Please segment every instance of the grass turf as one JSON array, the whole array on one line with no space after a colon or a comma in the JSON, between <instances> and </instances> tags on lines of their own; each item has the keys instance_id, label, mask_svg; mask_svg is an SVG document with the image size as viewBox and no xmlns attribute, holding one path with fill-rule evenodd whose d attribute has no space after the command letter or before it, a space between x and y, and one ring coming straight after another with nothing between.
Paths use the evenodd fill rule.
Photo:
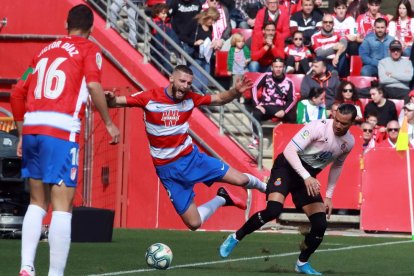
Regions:
<instances>
[{"instance_id":1,"label":"grass turf","mask_svg":"<svg viewBox=\"0 0 414 276\"><path fill-rule=\"evenodd\" d=\"M296 275L293 269L297 256L299 242L304 238L298 234L255 233L245 238L236 248L229 259L223 260L218 256L218 247L228 234L223 232L201 232L154 230L135 230L115 229L112 243L72 243L71 250L65 275L94 275L108 273L108 275L239 275L267 275L271 274L288 275ZM393 238L326 236L320 248L320 252L315 253L311 259L313 267L327 275L414 275L414 265L412 258L414 243L407 239ZM144 259L145 250L151 243L162 242L170 246L174 254L172 268L166 271L149 270ZM16 275L19 268L20 240L0 240L0 275ZM48 263L48 246L46 242L41 242L38 249L38 255L36 261L36 270L38 276L47 275ZM119 272L119 274L109 274L114 272Z\"/></svg>"}]
</instances>

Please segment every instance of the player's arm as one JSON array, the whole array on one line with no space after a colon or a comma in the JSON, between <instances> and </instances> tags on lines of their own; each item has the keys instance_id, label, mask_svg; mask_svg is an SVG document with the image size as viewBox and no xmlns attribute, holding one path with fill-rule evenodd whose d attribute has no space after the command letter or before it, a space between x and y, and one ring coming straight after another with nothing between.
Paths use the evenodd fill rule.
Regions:
<instances>
[{"instance_id":1,"label":"player's arm","mask_svg":"<svg viewBox=\"0 0 414 276\"><path fill-rule=\"evenodd\" d=\"M113 108L127 107L127 101L125 96L117 96L111 91L105 91L105 95L108 106L108 107Z\"/></svg>"},{"instance_id":2,"label":"player's arm","mask_svg":"<svg viewBox=\"0 0 414 276\"><path fill-rule=\"evenodd\" d=\"M237 79L236 82L235 86L229 90L222 92L218 94L215 94L211 96L211 101L210 105L223 105L231 101L252 87L252 80L248 79L243 76L243 77Z\"/></svg>"},{"instance_id":3,"label":"player's arm","mask_svg":"<svg viewBox=\"0 0 414 276\"><path fill-rule=\"evenodd\" d=\"M101 84L98 82L89 82L87 85L90 94L93 102L106 126L108 132L112 138L111 144L115 144L119 142L120 133L118 129L112 121L109 114L107 103Z\"/></svg>"}]
</instances>

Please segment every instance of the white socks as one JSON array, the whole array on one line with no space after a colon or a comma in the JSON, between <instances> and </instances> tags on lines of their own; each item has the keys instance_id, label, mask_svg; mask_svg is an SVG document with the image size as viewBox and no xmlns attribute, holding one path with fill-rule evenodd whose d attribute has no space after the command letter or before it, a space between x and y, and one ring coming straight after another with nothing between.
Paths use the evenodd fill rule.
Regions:
<instances>
[{"instance_id":1,"label":"white socks","mask_svg":"<svg viewBox=\"0 0 414 276\"><path fill-rule=\"evenodd\" d=\"M40 239L41 233L42 222L45 215L46 215L46 211L42 208L36 205L31 204L28 208L26 213L24 217L22 228L22 237L21 260L21 267L25 266L25 265L29 266L34 267L34 263L36 252L37 247Z\"/></svg>"},{"instance_id":2,"label":"white socks","mask_svg":"<svg viewBox=\"0 0 414 276\"><path fill-rule=\"evenodd\" d=\"M244 186L246 189L256 189L264 193L266 190L267 184L261 181L256 177L250 174L246 173L243 173L249 178L249 182Z\"/></svg>"},{"instance_id":3,"label":"white socks","mask_svg":"<svg viewBox=\"0 0 414 276\"><path fill-rule=\"evenodd\" d=\"M213 199L205 203L197 208L201 219L201 222L204 223L219 207L223 206L226 202L224 198L220 196L215 196Z\"/></svg>"},{"instance_id":4,"label":"white socks","mask_svg":"<svg viewBox=\"0 0 414 276\"><path fill-rule=\"evenodd\" d=\"M67 212L59 211L53 211L51 223L49 229L49 233L48 238L50 249L50 257L49 276L63 276L70 247L71 237L71 224L72 214Z\"/></svg>"}]
</instances>

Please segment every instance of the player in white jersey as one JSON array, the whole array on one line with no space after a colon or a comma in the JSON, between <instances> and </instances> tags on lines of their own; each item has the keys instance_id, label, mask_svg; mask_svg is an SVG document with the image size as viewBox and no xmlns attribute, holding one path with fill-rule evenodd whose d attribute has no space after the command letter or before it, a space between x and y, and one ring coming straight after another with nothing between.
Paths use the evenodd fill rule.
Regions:
<instances>
[{"instance_id":1,"label":"player in white jersey","mask_svg":"<svg viewBox=\"0 0 414 276\"><path fill-rule=\"evenodd\" d=\"M200 206L196 206L193 199L195 195L193 189L195 183L203 183L210 187L214 182L223 182L250 189L257 189L265 193L267 185L252 175L239 172L222 161L199 152L197 146L193 144L188 132L189 125L188 121L194 108L200 105L224 105L242 94L246 89L250 89L252 85L251 81L243 78L237 80L234 88L214 95L200 95L190 91L193 79L193 73L187 66L177 65L171 74L169 87L163 88L157 88L135 93L129 96L120 96L116 97L112 92L107 92L108 107L138 107L143 109L145 114L144 118L146 131L150 146L150 151L157 174L166 190L176 211L189 229L196 230L221 206L235 206L242 209L246 209L246 203L232 195L223 188L219 188L217 196Z\"/></svg>"},{"instance_id":2,"label":"player in white jersey","mask_svg":"<svg viewBox=\"0 0 414 276\"><path fill-rule=\"evenodd\" d=\"M17 124L20 137L17 152L18 156L22 156L22 177L28 178L30 189L30 202L23 221L22 234L21 267L20 276L35 276L34 261L41 233L42 220L51 204L52 210L48 239L50 250L49 276L62 276L64 272L70 247L71 235L72 204L77 183L79 150L78 140L87 97L90 93L93 103L99 112L112 139L112 143L119 143L119 131L110 118L103 90L100 83L102 59L99 47L87 39L93 27L93 12L88 6L80 4L70 10L67 19L68 35L49 44L33 58L32 64L15 87L11 96L11 104L14 118Z\"/></svg>"},{"instance_id":3,"label":"player in white jersey","mask_svg":"<svg viewBox=\"0 0 414 276\"><path fill-rule=\"evenodd\" d=\"M237 244L247 235L258 229L266 223L279 217L286 197L290 192L295 206L302 209L310 220L311 228L304 241L301 245L301 252L295 267L296 272L314 275L322 275L310 266L308 259L321 243L327 226L326 212L329 220L332 210L332 195L338 178L341 172L344 161L354 145L354 138L348 131L356 118L357 110L352 104L342 104L338 108L335 118L331 119L314 121L304 126L293 138L282 153L278 155L273 165L267 187L267 205L265 209L256 213L234 234L230 234L220 247L219 253L223 258L228 257ZM333 163L330 170L325 200L320 196L320 184L315 176L330 163Z\"/></svg>"}]
</instances>

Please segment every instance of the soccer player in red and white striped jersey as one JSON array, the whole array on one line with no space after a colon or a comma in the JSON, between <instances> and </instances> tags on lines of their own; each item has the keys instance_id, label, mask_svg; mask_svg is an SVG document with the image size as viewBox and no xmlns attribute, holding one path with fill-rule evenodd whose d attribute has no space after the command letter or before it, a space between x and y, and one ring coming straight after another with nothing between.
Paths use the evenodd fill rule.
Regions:
<instances>
[{"instance_id":1,"label":"soccer player in red and white striped jersey","mask_svg":"<svg viewBox=\"0 0 414 276\"><path fill-rule=\"evenodd\" d=\"M29 179L30 191L30 203L23 221L22 234L21 269L19 275L26 276L35 275L34 262L37 246L40 238L42 221L51 203L52 207L52 217L49 230L50 262L49 275L63 276L70 247L71 231L72 203L77 183L79 150L78 139L86 101L89 93L112 139L112 143L119 143L119 131L110 118L103 90L100 83L102 60L100 49L93 43L87 39L91 32L93 23L93 14L90 8L85 5L78 5L70 9L67 20L68 36L57 40L44 47L34 58L32 64L18 83L11 96L11 104L14 117L17 124L20 137L17 154L22 157L22 177Z\"/></svg>"}]
</instances>

